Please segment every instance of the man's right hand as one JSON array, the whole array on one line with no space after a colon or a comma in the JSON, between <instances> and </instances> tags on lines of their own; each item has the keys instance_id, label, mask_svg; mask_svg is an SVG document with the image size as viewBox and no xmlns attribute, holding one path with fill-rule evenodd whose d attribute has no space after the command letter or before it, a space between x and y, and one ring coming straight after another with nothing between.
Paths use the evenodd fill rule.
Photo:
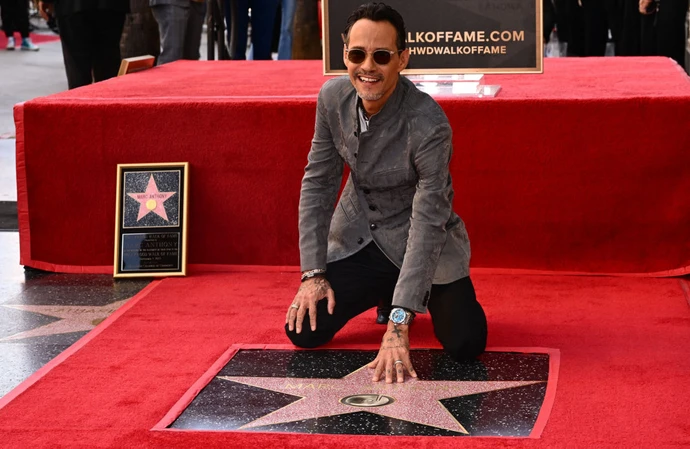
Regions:
<instances>
[{"instance_id":1,"label":"man's right hand","mask_svg":"<svg viewBox=\"0 0 690 449\"><path fill-rule=\"evenodd\" d=\"M306 314L309 313L311 330L315 332L317 324L317 312L316 308L318 301L327 298L328 304L328 313L332 315L335 307L335 297L334 292L325 277L317 276L303 282L289 308L286 317L286 322L291 332L296 328L297 334L301 333L303 321Z\"/></svg>"}]
</instances>

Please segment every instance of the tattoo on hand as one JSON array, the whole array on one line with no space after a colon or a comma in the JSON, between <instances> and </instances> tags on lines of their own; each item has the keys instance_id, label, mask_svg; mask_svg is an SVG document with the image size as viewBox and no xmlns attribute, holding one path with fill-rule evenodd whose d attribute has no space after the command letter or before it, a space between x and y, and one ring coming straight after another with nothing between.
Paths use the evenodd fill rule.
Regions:
<instances>
[{"instance_id":1,"label":"tattoo on hand","mask_svg":"<svg viewBox=\"0 0 690 449\"><path fill-rule=\"evenodd\" d=\"M325 296L326 292L331 288L326 278L322 277L311 278L311 282L303 282L299 288L299 292L306 292L310 294L322 294Z\"/></svg>"},{"instance_id":2,"label":"tattoo on hand","mask_svg":"<svg viewBox=\"0 0 690 449\"><path fill-rule=\"evenodd\" d=\"M409 349L409 345L404 344L402 345L396 345L386 346L382 346L381 349L393 349L400 348Z\"/></svg>"},{"instance_id":3,"label":"tattoo on hand","mask_svg":"<svg viewBox=\"0 0 690 449\"><path fill-rule=\"evenodd\" d=\"M392 331L391 332L395 334L398 338L401 338L401 333L400 329L397 328L397 325L394 325L394 330Z\"/></svg>"}]
</instances>

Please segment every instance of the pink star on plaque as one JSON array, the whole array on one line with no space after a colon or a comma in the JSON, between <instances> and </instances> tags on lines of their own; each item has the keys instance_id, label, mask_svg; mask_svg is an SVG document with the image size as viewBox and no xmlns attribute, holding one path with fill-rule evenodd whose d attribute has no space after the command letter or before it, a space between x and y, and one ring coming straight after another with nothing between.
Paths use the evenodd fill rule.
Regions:
<instances>
[{"instance_id":1,"label":"pink star on plaque","mask_svg":"<svg viewBox=\"0 0 690 449\"><path fill-rule=\"evenodd\" d=\"M372 373L368 368L364 367L340 379L286 378L218 376L221 379L301 397L303 398L243 426L239 430L270 425L365 411L392 418L435 427L465 434L469 433L441 403L441 399L477 394L535 384L542 381L427 381L409 378L403 383L387 384L383 381L376 383L372 382Z\"/></svg>"},{"instance_id":2,"label":"pink star on plaque","mask_svg":"<svg viewBox=\"0 0 690 449\"><path fill-rule=\"evenodd\" d=\"M140 220L148 214L152 212L158 215L168 222L168 218L163 203L178 192L159 192L158 188L154 180L153 175L151 175L145 192L139 193L127 193L128 196L139 202L139 210L137 220L138 222Z\"/></svg>"}]
</instances>

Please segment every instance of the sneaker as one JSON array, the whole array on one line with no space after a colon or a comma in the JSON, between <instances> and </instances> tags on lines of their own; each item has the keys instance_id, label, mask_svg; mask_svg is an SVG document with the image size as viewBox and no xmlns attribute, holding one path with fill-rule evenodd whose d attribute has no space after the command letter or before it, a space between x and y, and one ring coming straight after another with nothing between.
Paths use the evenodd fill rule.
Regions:
<instances>
[{"instance_id":1,"label":"sneaker","mask_svg":"<svg viewBox=\"0 0 690 449\"><path fill-rule=\"evenodd\" d=\"M14 37L8 37L7 39L7 43L6 50L11 51L15 50L15 41Z\"/></svg>"},{"instance_id":2,"label":"sneaker","mask_svg":"<svg viewBox=\"0 0 690 449\"><path fill-rule=\"evenodd\" d=\"M23 38L22 41L20 49L22 51L38 51L39 47L34 44L31 40L30 38Z\"/></svg>"}]
</instances>

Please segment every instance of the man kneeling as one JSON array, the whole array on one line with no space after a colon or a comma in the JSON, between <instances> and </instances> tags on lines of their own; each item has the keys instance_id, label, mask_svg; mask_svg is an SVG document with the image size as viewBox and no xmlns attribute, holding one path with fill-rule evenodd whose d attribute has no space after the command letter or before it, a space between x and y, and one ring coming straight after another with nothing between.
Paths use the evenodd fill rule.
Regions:
<instances>
[{"instance_id":1,"label":"man kneeling","mask_svg":"<svg viewBox=\"0 0 690 449\"><path fill-rule=\"evenodd\" d=\"M409 326L416 313L430 312L436 336L448 354L457 360L476 357L485 350L487 333L486 316L476 297L469 275L470 246L464 223L452 209L453 190L449 167L452 150L452 130L440 105L399 74L407 66L410 56L405 44L405 23L397 11L381 2L360 6L348 19L344 39L344 60L349 76L330 80L323 85L318 98L315 131L302 184L299 208L299 222L302 283L286 315L286 333L295 346L311 348L326 344L352 318L379 304L380 298L391 300L393 308L378 355L369 367L374 369L373 381L403 382L406 375L417 377L409 357ZM337 206L333 209L341 182L344 162L350 167L350 174Z\"/></svg>"}]
</instances>

